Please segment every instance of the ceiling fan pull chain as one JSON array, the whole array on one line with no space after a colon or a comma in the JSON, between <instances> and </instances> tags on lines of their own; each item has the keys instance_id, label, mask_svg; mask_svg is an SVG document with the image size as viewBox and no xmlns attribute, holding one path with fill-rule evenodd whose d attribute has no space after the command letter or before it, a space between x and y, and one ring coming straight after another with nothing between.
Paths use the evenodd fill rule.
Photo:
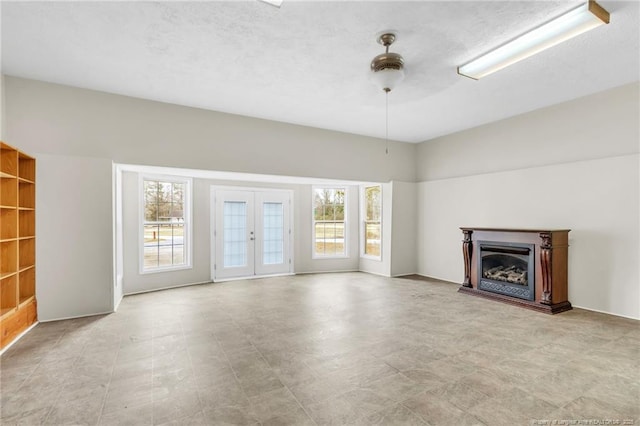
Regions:
<instances>
[{"instance_id":1,"label":"ceiling fan pull chain","mask_svg":"<svg viewBox=\"0 0 640 426\"><path fill-rule=\"evenodd\" d=\"M385 152L388 156L388 145L389 141L388 132L388 97L389 91L385 90L385 137L386 143L385 148Z\"/></svg>"}]
</instances>

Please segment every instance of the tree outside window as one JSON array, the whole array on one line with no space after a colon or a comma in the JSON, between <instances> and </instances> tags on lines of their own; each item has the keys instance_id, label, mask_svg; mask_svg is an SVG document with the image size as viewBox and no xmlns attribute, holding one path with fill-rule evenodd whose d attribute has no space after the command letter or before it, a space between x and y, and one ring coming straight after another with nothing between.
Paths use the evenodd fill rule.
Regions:
<instances>
[{"instance_id":1,"label":"tree outside window","mask_svg":"<svg viewBox=\"0 0 640 426\"><path fill-rule=\"evenodd\" d=\"M144 251L143 270L149 270L187 265L185 248L186 244L185 222L186 182L177 182L143 179L144 208L143 233L143 243Z\"/></svg>"},{"instance_id":2,"label":"tree outside window","mask_svg":"<svg viewBox=\"0 0 640 426\"><path fill-rule=\"evenodd\" d=\"M364 218L363 222L364 248L363 253L368 256L381 257L381 229L382 195L381 186L377 185L364 188Z\"/></svg>"},{"instance_id":3,"label":"tree outside window","mask_svg":"<svg viewBox=\"0 0 640 426\"><path fill-rule=\"evenodd\" d=\"M321 257L337 257L346 255L346 244L345 231L346 225L345 212L346 188L314 188L314 209L313 213L314 217L313 231L314 237L314 255Z\"/></svg>"}]
</instances>

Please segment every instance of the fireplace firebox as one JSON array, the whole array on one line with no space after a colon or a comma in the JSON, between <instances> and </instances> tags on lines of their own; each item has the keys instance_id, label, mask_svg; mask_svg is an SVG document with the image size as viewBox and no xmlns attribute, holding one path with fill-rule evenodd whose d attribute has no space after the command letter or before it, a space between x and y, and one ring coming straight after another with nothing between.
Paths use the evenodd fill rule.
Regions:
<instances>
[{"instance_id":1,"label":"fireplace firebox","mask_svg":"<svg viewBox=\"0 0 640 426\"><path fill-rule=\"evenodd\" d=\"M568 230L499 229L491 228L466 228L461 228L463 235L464 280L459 290L464 293L508 303L535 310L553 314L572 309L571 304L568 300Z\"/></svg>"},{"instance_id":2,"label":"fireplace firebox","mask_svg":"<svg viewBox=\"0 0 640 426\"><path fill-rule=\"evenodd\" d=\"M502 242L479 241L478 244L480 252L478 265L479 289L528 300L535 300L534 245Z\"/></svg>"}]
</instances>

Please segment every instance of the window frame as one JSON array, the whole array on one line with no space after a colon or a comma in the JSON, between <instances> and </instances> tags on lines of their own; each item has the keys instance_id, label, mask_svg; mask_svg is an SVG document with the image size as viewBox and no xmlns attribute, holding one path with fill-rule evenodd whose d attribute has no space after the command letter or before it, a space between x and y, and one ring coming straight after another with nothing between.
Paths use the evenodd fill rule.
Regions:
<instances>
[{"instance_id":1,"label":"window frame","mask_svg":"<svg viewBox=\"0 0 640 426\"><path fill-rule=\"evenodd\" d=\"M383 247L384 219L383 221L384 211L383 205L384 203L383 188L382 184L369 184L360 186L360 232L360 257L366 259L377 261L382 261ZM379 214L380 220L380 254L377 256L366 253L366 228L367 224L366 215L367 207L366 192L367 188L378 187L380 190L380 210Z\"/></svg>"},{"instance_id":2,"label":"window frame","mask_svg":"<svg viewBox=\"0 0 640 426\"><path fill-rule=\"evenodd\" d=\"M140 173L138 181L138 194L139 206L138 229L139 273L142 275L184 270L193 268L192 261L192 248L193 244L192 233L192 192L193 178L168 175L146 174ZM150 268L145 268L144 261L144 238L145 216L145 204L144 181L151 181L171 183L181 183L185 185L184 194L183 216L184 220L183 225L183 238L184 260L183 264Z\"/></svg>"},{"instance_id":3,"label":"window frame","mask_svg":"<svg viewBox=\"0 0 640 426\"><path fill-rule=\"evenodd\" d=\"M348 209L349 199L348 192L349 188L345 185L313 185L311 191L311 239L312 259L342 259L349 258L348 219L349 207ZM317 189L326 190L344 190L344 254L339 254L324 255L316 253L316 231L315 208L315 193Z\"/></svg>"}]
</instances>

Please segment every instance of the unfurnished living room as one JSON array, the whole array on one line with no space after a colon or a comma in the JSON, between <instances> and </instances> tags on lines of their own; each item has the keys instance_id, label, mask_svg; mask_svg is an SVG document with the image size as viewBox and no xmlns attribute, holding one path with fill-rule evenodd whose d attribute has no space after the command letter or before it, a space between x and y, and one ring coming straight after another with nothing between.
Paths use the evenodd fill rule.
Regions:
<instances>
[{"instance_id":1,"label":"unfurnished living room","mask_svg":"<svg viewBox=\"0 0 640 426\"><path fill-rule=\"evenodd\" d=\"M0 102L0 425L639 425L640 419L640 4L636 1L313 1L287 0L188 1L0 1L1 44Z\"/></svg>"}]
</instances>

